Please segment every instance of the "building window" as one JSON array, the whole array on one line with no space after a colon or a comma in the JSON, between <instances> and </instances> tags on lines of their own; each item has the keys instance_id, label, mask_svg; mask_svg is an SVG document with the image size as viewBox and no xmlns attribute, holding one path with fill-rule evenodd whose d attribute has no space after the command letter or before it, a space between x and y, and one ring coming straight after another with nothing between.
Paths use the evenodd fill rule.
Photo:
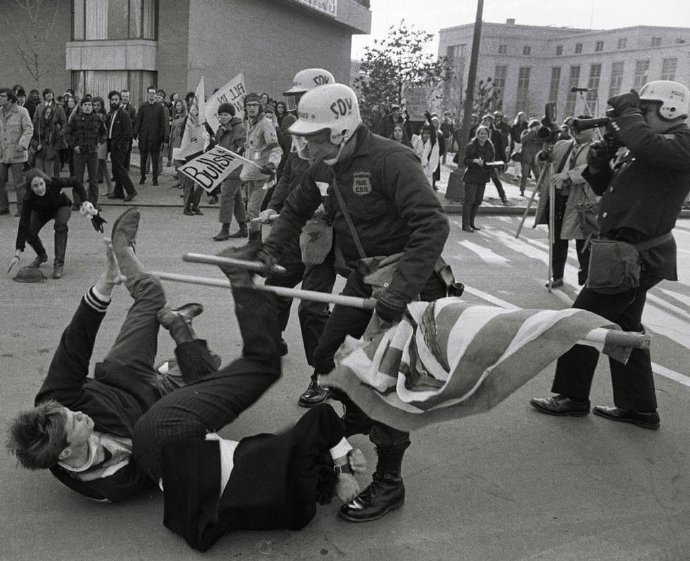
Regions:
<instances>
[{"instance_id":1,"label":"building window","mask_svg":"<svg viewBox=\"0 0 690 561\"><path fill-rule=\"evenodd\" d=\"M661 80L675 80L678 58L666 58L668 59L663 59L662 66Z\"/></svg>"},{"instance_id":2,"label":"building window","mask_svg":"<svg viewBox=\"0 0 690 561\"><path fill-rule=\"evenodd\" d=\"M604 50L604 42L603 40L601 41L596 41L595 48L595 52L600 52Z\"/></svg>"},{"instance_id":3,"label":"building window","mask_svg":"<svg viewBox=\"0 0 690 561\"><path fill-rule=\"evenodd\" d=\"M157 0L73 0L73 40L81 40L156 39Z\"/></svg>"},{"instance_id":4,"label":"building window","mask_svg":"<svg viewBox=\"0 0 690 561\"><path fill-rule=\"evenodd\" d=\"M523 46L523 55L530 55L531 53L531 46Z\"/></svg>"},{"instance_id":5,"label":"building window","mask_svg":"<svg viewBox=\"0 0 690 561\"><path fill-rule=\"evenodd\" d=\"M609 98L621 94L621 88L624 71L624 61L613 62L611 73L611 78L608 96Z\"/></svg>"},{"instance_id":6,"label":"building window","mask_svg":"<svg viewBox=\"0 0 690 561\"><path fill-rule=\"evenodd\" d=\"M507 65L496 65L495 68L493 80L493 87L497 90L498 94L502 97L505 87L507 72Z\"/></svg>"},{"instance_id":7,"label":"building window","mask_svg":"<svg viewBox=\"0 0 690 561\"><path fill-rule=\"evenodd\" d=\"M600 83L602 64L592 64L590 67L590 73L587 86L588 90L586 97L589 113L593 115L597 113L596 109L597 109L596 105L598 100L598 92Z\"/></svg>"},{"instance_id":8,"label":"building window","mask_svg":"<svg viewBox=\"0 0 690 561\"><path fill-rule=\"evenodd\" d=\"M575 65L570 67L570 72L567 98L564 113L565 116L570 116L574 115L575 104L576 100L576 92L570 91L574 88L579 88L580 69L580 65Z\"/></svg>"},{"instance_id":9,"label":"building window","mask_svg":"<svg viewBox=\"0 0 690 561\"><path fill-rule=\"evenodd\" d=\"M617 44L617 49L623 49L627 48L627 38L619 38Z\"/></svg>"},{"instance_id":10,"label":"building window","mask_svg":"<svg viewBox=\"0 0 690 561\"><path fill-rule=\"evenodd\" d=\"M575 46L575 53L578 54L582 53L582 43L576 43Z\"/></svg>"},{"instance_id":11,"label":"building window","mask_svg":"<svg viewBox=\"0 0 690 561\"><path fill-rule=\"evenodd\" d=\"M661 44L661 37L652 37L651 44L652 47L660 46Z\"/></svg>"},{"instance_id":12,"label":"building window","mask_svg":"<svg viewBox=\"0 0 690 561\"><path fill-rule=\"evenodd\" d=\"M561 67L552 67L551 74L550 86L549 97L549 102L557 103L558 98L558 94L560 82L561 72Z\"/></svg>"},{"instance_id":13,"label":"building window","mask_svg":"<svg viewBox=\"0 0 690 561\"><path fill-rule=\"evenodd\" d=\"M557 45L556 48L556 55L559 56L563 54L563 45Z\"/></svg>"},{"instance_id":14,"label":"building window","mask_svg":"<svg viewBox=\"0 0 690 561\"><path fill-rule=\"evenodd\" d=\"M501 54L507 54L507 45L503 44L500 44L498 48L498 53Z\"/></svg>"},{"instance_id":15,"label":"building window","mask_svg":"<svg viewBox=\"0 0 690 561\"><path fill-rule=\"evenodd\" d=\"M648 77L649 64L649 60L636 60L633 88L638 91L647 81Z\"/></svg>"},{"instance_id":16,"label":"building window","mask_svg":"<svg viewBox=\"0 0 690 561\"><path fill-rule=\"evenodd\" d=\"M523 110L529 109L529 87L531 67L520 67L519 70L517 91L516 100L516 109Z\"/></svg>"}]
</instances>

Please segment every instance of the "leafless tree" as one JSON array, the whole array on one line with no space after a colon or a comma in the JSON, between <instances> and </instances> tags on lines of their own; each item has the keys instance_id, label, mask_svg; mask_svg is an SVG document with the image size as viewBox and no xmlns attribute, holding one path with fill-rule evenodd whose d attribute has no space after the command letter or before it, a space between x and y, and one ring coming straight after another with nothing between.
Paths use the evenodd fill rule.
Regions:
<instances>
[{"instance_id":1,"label":"leafless tree","mask_svg":"<svg viewBox=\"0 0 690 561\"><path fill-rule=\"evenodd\" d=\"M58 46L56 42L55 25L59 10L62 4L53 0L7 0L0 9L0 19L4 31L0 35L0 42L7 53L15 53L28 72L34 85L38 87L49 68L55 64L58 56Z\"/></svg>"}]
</instances>

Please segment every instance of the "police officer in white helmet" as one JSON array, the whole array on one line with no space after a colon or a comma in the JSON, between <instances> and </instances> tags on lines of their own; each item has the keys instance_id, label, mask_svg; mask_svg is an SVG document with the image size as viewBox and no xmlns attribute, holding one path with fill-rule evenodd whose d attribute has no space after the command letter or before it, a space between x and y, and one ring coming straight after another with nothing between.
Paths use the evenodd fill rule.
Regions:
<instances>
[{"instance_id":1,"label":"police officer in white helmet","mask_svg":"<svg viewBox=\"0 0 690 561\"><path fill-rule=\"evenodd\" d=\"M588 281L572 306L592 311L616 323L625 331L645 332L641 322L647 291L663 280L677 280L676 246L672 230L690 189L690 130L686 123L690 101L689 88L677 82L662 80L645 84L638 95L634 90L607 100L611 108L607 113L612 118L603 142L591 144L588 166L582 174L597 194L602 195L597 219L601 238L609 243L592 243ZM654 431L660 426L649 350L633 349L627 364L610 359L614 406L594 406L593 413L610 420L629 423ZM553 415L583 416L590 412L589 393L599 354L595 348L577 345L559 358L552 390L556 396L532 399L531 404L541 412Z\"/></svg>"},{"instance_id":2,"label":"police officer in white helmet","mask_svg":"<svg viewBox=\"0 0 690 561\"><path fill-rule=\"evenodd\" d=\"M401 144L372 134L361 121L357 98L352 89L342 84L329 84L309 90L300 101L297 121L289 128L303 156L315 161L300 184L288 197L270 235L257 257L267 262L280 260L286 245L298 237L303 226L323 200L317 182L328 185L327 209L334 227L335 268L348 279L342 294L366 298L372 297L372 287L364 283L363 259L396 256L392 280L376 297L375 321L389 325L400 320L408 303L419 296L431 300L446 296L446 287L434 270L449 232L448 221L413 152ZM343 395L338 396L346 405L345 423L347 434L369 434L378 454L378 464L371 484L356 498L342 507L340 516L350 521L374 520L403 505L405 494L401 473L403 455L410 443L409 434L373 421ZM360 338L372 318L371 311L336 305L314 352L314 376L320 375L327 386L329 372L334 368L333 356L347 335Z\"/></svg>"}]
</instances>

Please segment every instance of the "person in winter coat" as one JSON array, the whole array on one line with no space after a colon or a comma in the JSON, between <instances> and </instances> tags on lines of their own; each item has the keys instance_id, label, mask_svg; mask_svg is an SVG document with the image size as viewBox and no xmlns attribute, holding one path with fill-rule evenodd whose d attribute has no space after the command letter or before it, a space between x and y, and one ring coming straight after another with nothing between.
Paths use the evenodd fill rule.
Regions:
<instances>
[{"instance_id":1,"label":"person in winter coat","mask_svg":"<svg viewBox=\"0 0 690 561\"><path fill-rule=\"evenodd\" d=\"M465 195L463 207L462 230L469 233L482 229L475 225L475 219L478 209L482 202L486 184L490 180L491 169L485 165L494 161L494 149L490 137L490 130L485 125L480 125L476 130L475 136L466 147L463 162L466 168L463 178L465 185Z\"/></svg>"},{"instance_id":2,"label":"person in winter coat","mask_svg":"<svg viewBox=\"0 0 690 561\"><path fill-rule=\"evenodd\" d=\"M26 193L17 231L16 246L13 262L18 261L25 248L26 242L36 251L36 257L30 266L38 267L49 259L39 236L40 231L49 220L54 220L54 250L55 256L53 272L53 278L57 279L62 278L68 237L68 222L71 216L72 201L61 190L70 187L79 195L82 201L87 201L86 193L80 181L75 178L62 179L55 177L51 178L41 170L33 168L25 174L29 188Z\"/></svg>"},{"instance_id":3,"label":"person in winter coat","mask_svg":"<svg viewBox=\"0 0 690 561\"><path fill-rule=\"evenodd\" d=\"M23 175L24 165L28 160L28 148L33 134L34 128L27 110L17 104L14 92L9 88L0 88L0 214L9 214L9 203L6 186L9 171L11 170L15 187L17 203L17 212L16 216L20 216L25 190Z\"/></svg>"},{"instance_id":4,"label":"person in winter coat","mask_svg":"<svg viewBox=\"0 0 690 561\"><path fill-rule=\"evenodd\" d=\"M241 196L242 181L240 177L240 168L231 172L221 185L221 198L219 212L220 232L212 239L216 241L223 241L233 238L244 238L248 236L246 215ZM218 109L218 118L221 123L215 135L217 144L238 154L243 154L246 140L246 129L241 118L237 117L235 107L230 103L222 103ZM235 216L239 227L237 232L230 234L229 230L233 215Z\"/></svg>"},{"instance_id":5,"label":"person in winter coat","mask_svg":"<svg viewBox=\"0 0 690 561\"><path fill-rule=\"evenodd\" d=\"M539 171L537 167L536 156L542 148L543 143L538 137L537 132L541 124L537 119L530 121L528 129L523 132L520 137L521 145L521 153L522 155L521 166L520 193L522 197L524 194L528 177L531 171L536 181L538 177Z\"/></svg>"},{"instance_id":6,"label":"person in winter coat","mask_svg":"<svg viewBox=\"0 0 690 561\"><path fill-rule=\"evenodd\" d=\"M143 185L146 181L147 162L150 154L152 169L152 185L157 187L158 183L160 152L166 136L166 129L168 121L168 115L165 106L156 101L156 88L150 85L147 89L147 101L140 106L137 113L133 134L135 139L139 140L140 164L141 175L139 184Z\"/></svg>"}]
</instances>

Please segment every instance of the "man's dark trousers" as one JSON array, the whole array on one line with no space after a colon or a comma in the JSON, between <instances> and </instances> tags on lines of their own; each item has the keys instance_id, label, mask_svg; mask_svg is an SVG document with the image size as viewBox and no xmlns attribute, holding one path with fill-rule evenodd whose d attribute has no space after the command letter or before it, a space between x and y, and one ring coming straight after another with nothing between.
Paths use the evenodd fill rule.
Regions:
<instances>
[{"instance_id":1,"label":"man's dark trousers","mask_svg":"<svg viewBox=\"0 0 690 561\"><path fill-rule=\"evenodd\" d=\"M113 196L123 198L123 187L127 194L133 194L135 190L128 172L125 167L125 159L127 151L116 147L112 147L111 152L112 172L115 179L115 185L113 191Z\"/></svg>"},{"instance_id":2,"label":"man's dark trousers","mask_svg":"<svg viewBox=\"0 0 690 561\"><path fill-rule=\"evenodd\" d=\"M642 272L639 287L616 294L600 294L586 287L581 290L572 307L591 311L617 324L625 331L644 332L641 320L648 290L662 280ZM625 365L613 359L609 359L615 405L620 408L641 411L656 411L657 405L649 350L633 349L627 364ZM593 347L582 345L576 345L558 359L555 377L552 388L553 392L577 398L588 398L599 356L599 352Z\"/></svg>"}]
</instances>

